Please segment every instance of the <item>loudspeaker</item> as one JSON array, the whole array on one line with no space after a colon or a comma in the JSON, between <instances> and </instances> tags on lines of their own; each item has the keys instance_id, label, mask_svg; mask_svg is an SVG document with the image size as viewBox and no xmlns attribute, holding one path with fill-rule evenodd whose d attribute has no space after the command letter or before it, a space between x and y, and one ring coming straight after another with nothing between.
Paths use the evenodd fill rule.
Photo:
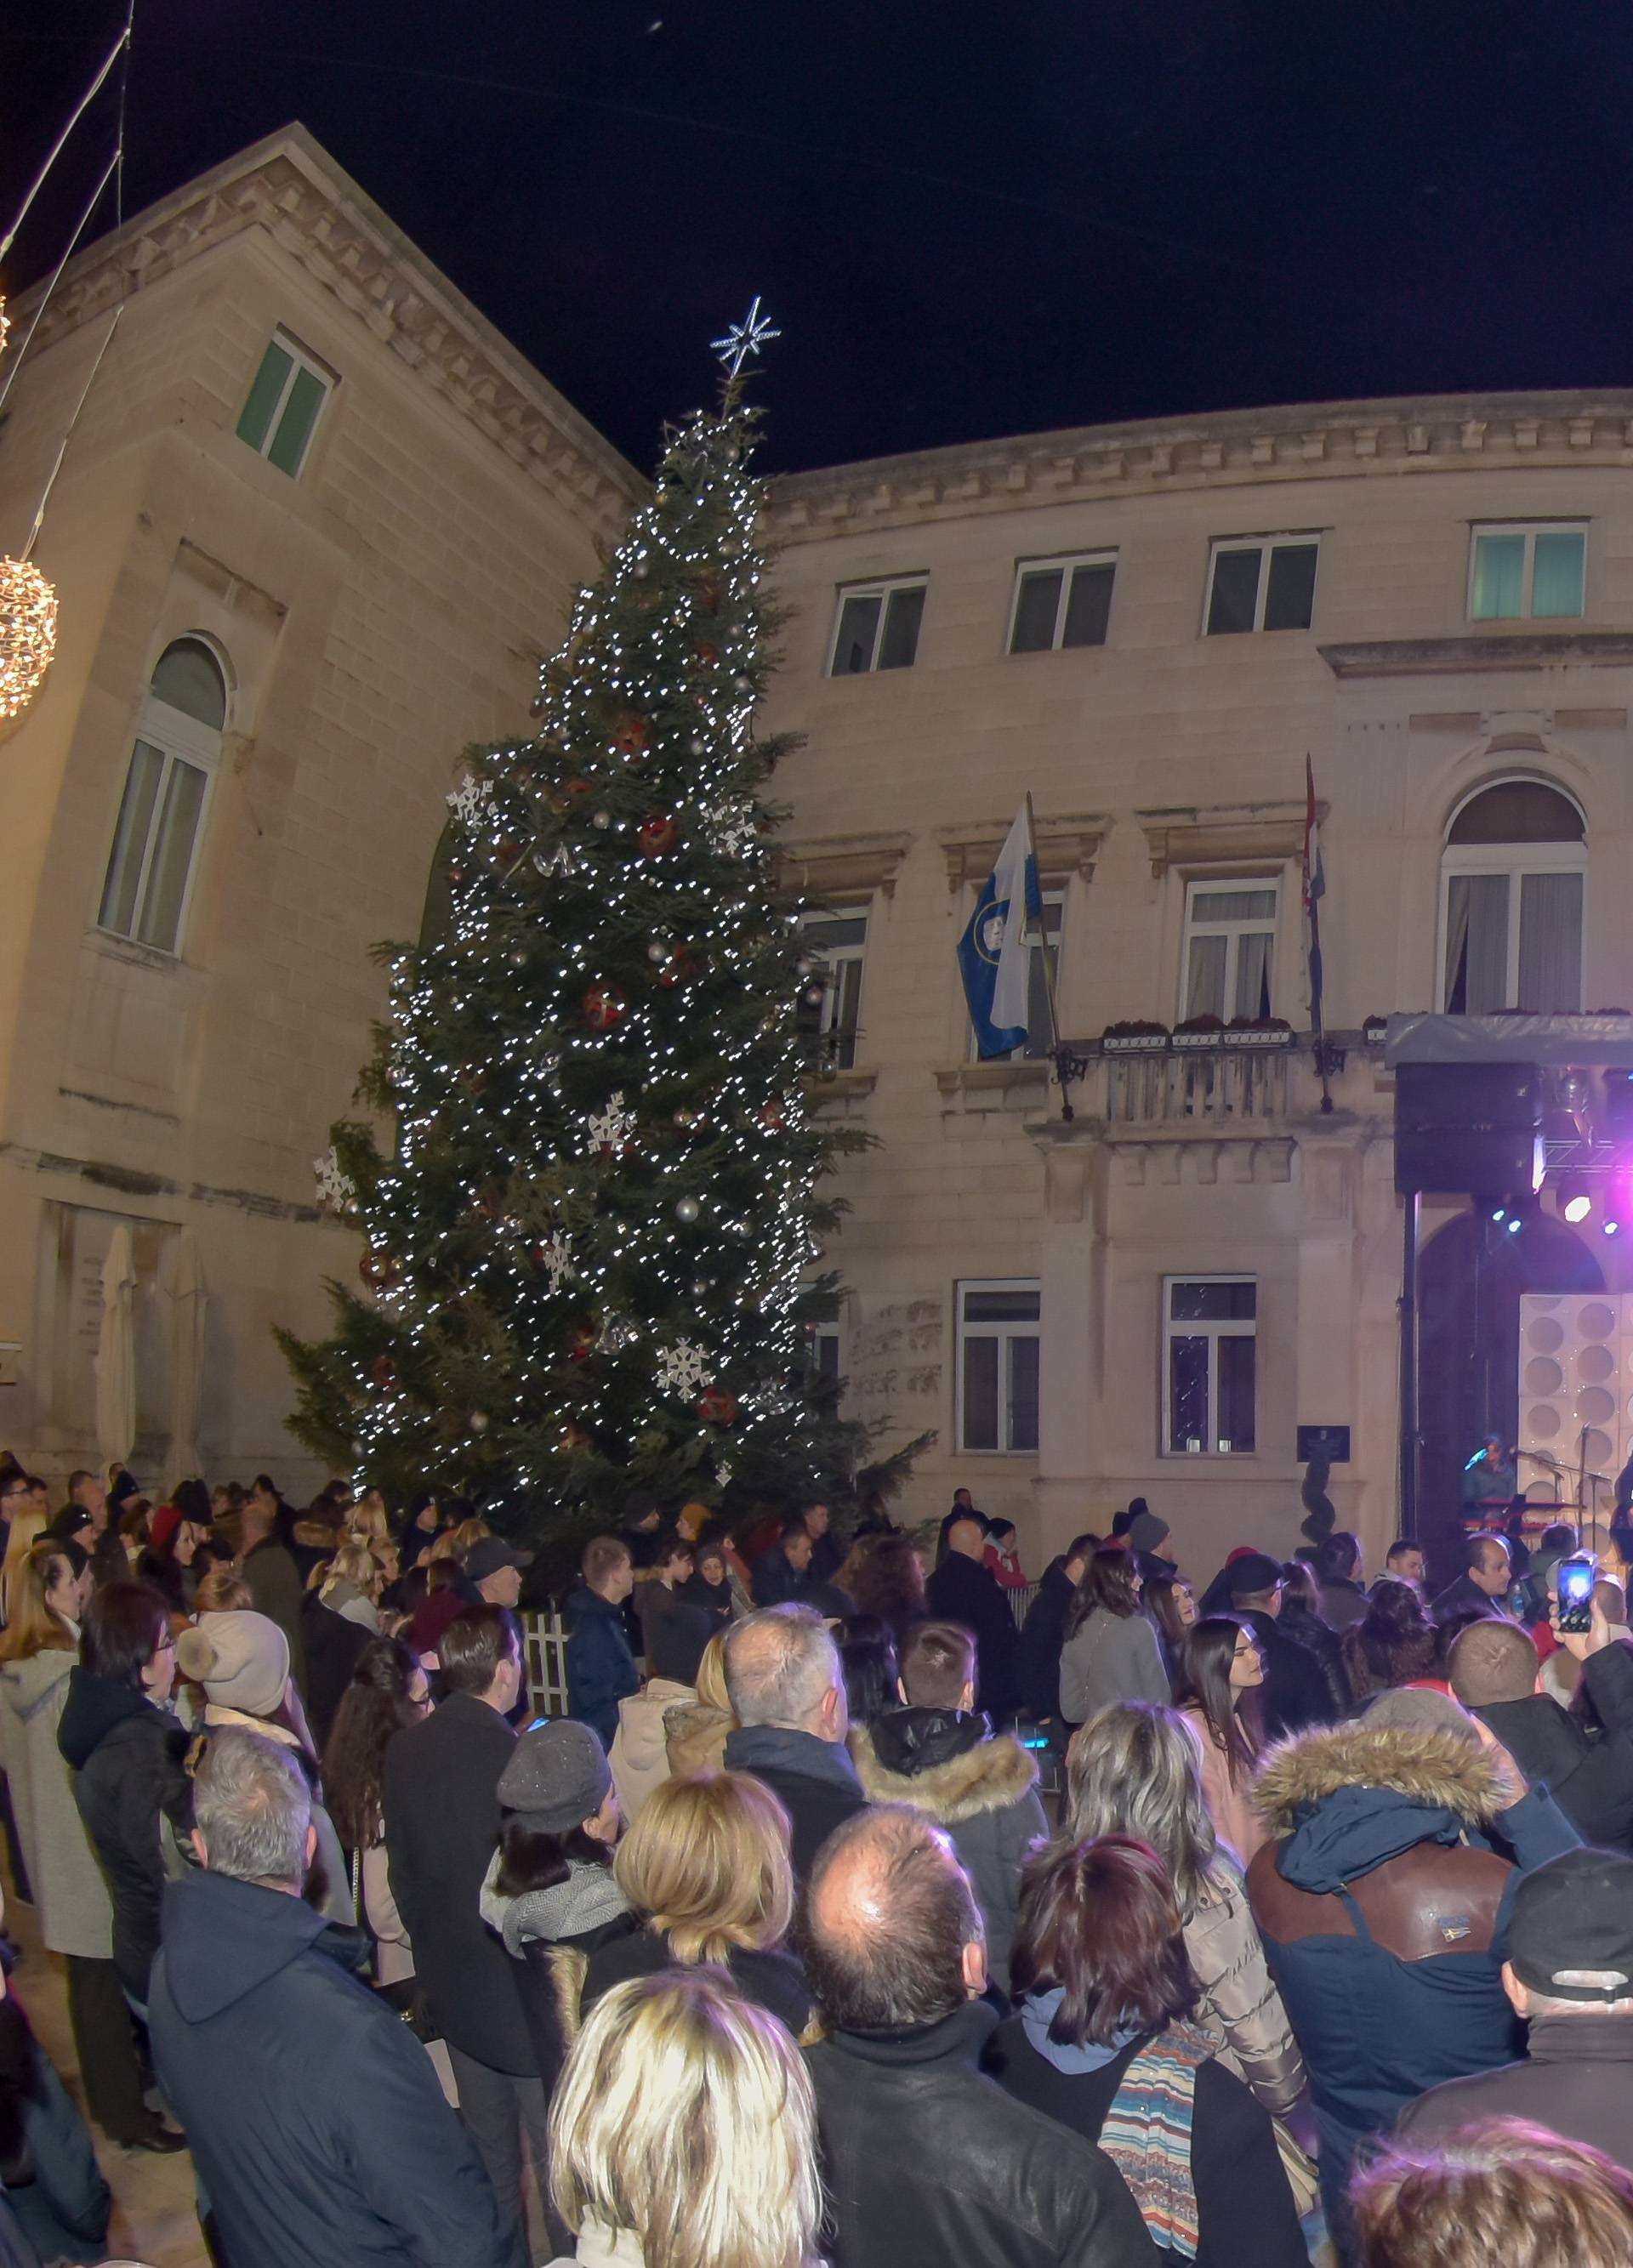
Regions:
<instances>
[{"instance_id":1,"label":"loudspeaker","mask_svg":"<svg viewBox=\"0 0 1633 2268\"><path fill-rule=\"evenodd\" d=\"M1507 1195L1532 1191L1541 1184L1545 1163L1541 1077L1534 1064L1477 1063L1466 1064L1403 1064L1397 1067L1395 1184L1398 1194L1421 1192Z\"/></svg>"}]
</instances>

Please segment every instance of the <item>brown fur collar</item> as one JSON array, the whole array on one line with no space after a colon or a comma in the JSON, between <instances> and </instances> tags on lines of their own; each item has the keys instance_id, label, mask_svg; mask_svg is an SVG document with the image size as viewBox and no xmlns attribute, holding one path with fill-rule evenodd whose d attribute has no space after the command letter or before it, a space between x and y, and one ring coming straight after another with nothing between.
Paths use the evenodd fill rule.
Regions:
<instances>
[{"instance_id":1,"label":"brown fur collar","mask_svg":"<svg viewBox=\"0 0 1633 2268\"><path fill-rule=\"evenodd\" d=\"M892 1773L878 1760L869 1732L861 1727L851 1735L852 1755L862 1788L872 1801L905 1803L927 1814L942 1825L950 1826L1017 1802L1037 1783L1037 1761L1012 1735L1002 1734L979 1743L942 1764L912 1776Z\"/></svg>"},{"instance_id":2,"label":"brown fur collar","mask_svg":"<svg viewBox=\"0 0 1633 2268\"><path fill-rule=\"evenodd\" d=\"M1472 1825L1489 1822L1509 1800L1485 1750L1454 1733L1367 1726L1360 1722L1310 1731L1282 1742L1269 1752L1254 1782L1252 1799L1275 1835L1290 1832L1297 1808L1349 1786L1374 1787L1452 1811Z\"/></svg>"}]
</instances>

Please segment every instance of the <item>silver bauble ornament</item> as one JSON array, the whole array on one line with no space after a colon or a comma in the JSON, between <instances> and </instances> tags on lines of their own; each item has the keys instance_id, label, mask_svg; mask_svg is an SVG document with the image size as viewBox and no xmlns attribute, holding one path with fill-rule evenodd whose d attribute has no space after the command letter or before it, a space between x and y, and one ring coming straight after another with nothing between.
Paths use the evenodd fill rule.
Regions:
<instances>
[{"instance_id":1,"label":"silver bauble ornament","mask_svg":"<svg viewBox=\"0 0 1633 2268\"><path fill-rule=\"evenodd\" d=\"M488 1413L483 1410L478 1410L471 1412L469 1420L469 1430L475 1433L481 1434L487 1431L491 1422Z\"/></svg>"},{"instance_id":2,"label":"silver bauble ornament","mask_svg":"<svg viewBox=\"0 0 1633 2268\"><path fill-rule=\"evenodd\" d=\"M689 1195L677 1199L675 1208L676 1218L683 1224L690 1225L696 1222L699 1217L701 1208L697 1198Z\"/></svg>"},{"instance_id":3,"label":"silver bauble ornament","mask_svg":"<svg viewBox=\"0 0 1633 2268\"><path fill-rule=\"evenodd\" d=\"M609 810L599 809L593 815L593 824L599 830L605 831L610 828L612 822L612 815Z\"/></svg>"}]
</instances>

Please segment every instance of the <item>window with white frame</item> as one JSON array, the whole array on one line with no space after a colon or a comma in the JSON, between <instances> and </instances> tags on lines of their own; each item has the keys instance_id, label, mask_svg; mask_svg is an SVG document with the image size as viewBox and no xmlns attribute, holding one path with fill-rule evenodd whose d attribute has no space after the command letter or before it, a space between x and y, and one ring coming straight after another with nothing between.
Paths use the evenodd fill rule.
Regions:
<instances>
[{"instance_id":1,"label":"window with white frame","mask_svg":"<svg viewBox=\"0 0 1633 2268\"><path fill-rule=\"evenodd\" d=\"M855 1062L868 916L866 904L803 917L801 934L813 963L814 976L823 983L822 1001L814 1016L824 1060L839 1071L853 1068Z\"/></svg>"},{"instance_id":2,"label":"window with white frame","mask_svg":"<svg viewBox=\"0 0 1633 2268\"><path fill-rule=\"evenodd\" d=\"M1453 816L1442 859L1440 1006L1448 1014L1483 1015L1515 1006L1542 1013L1578 1012L1582 1008L1584 916L1586 858L1584 815L1570 797L1541 781L1516 779L1493 784L1469 797Z\"/></svg>"},{"instance_id":3,"label":"window with white frame","mask_svg":"<svg viewBox=\"0 0 1633 2268\"><path fill-rule=\"evenodd\" d=\"M957 1439L961 1451L1035 1454L1038 1441L1038 1377L1040 1286L1034 1278L960 1282L957 1287Z\"/></svg>"},{"instance_id":4,"label":"window with white frame","mask_svg":"<svg viewBox=\"0 0 1633 2268\"><path fill-rule=\"evenodd\" d=\"M236 434L266 460L292 477L299 477L324 403L335 383L334 375L281 329L268 345L238 422Z\"/></svg>"},{"instance_id":5,"label":"window with white frame","mask_svg":"<svg viewBox=\"0 0 1633 2268\"><path fill-rule=\"evenodd\" d=\"M1250 1277L1208 1276L1164 1278L1163 1443L1165 1454L1216 1455L1250 1454L1255 1447L1256 1355L1256 1280Z\"/></svg>"},{"instance_id":6,"label":"window with white frame","mask_svg":"<svg viewBox=\"0 0 1633 2268\"><path fill-rule=\"evenodd\" d=\"M217 654L202 638L186 636L166 645L155 667L138 721L98 914L99 927L174 956L179 950L207 803L219 755L227 704L225 675Z\"/></svg>"},{"instance_id":7,"label":"window with white frame","mask_svg":"<svg viewBox=\"0 0 1633 2268\"><path fill-rule=\"evenodd\" d=\"M1205 624L1208 636L1309 629L1312 620L1319 548L1316 536L1308 534L1218 540L1212 548Z\"/></svg>"},{"instance_id":8,"label":"window with white frame","mask_svg":"<svg viewBox=\"0 0 1633 2268\"><path fill-rule=\"evenodd\" d=\"M1580 618L1585 612L1585 527L1579 524L1526 524L1475 526L1472 534L1467 612L1472 620Z\"/></svg>"},{"instance_id":9,"label":"window with white frame","mask_svg":"<svg viewBox=\"0 0 1633 2268\"><path fill-rule=\"evenodd\" d=\"M1009 644L1011 654L1105 644L1117 560L1113 551L1049 560L1024 561L1018 564Z\"/></svg>"},{"instance_id":10,"label":"window with white frame","mask_svg":"<svg viewBox=\"0 0 1633 2268\"><path fill-rule=\"evenodd\" d=\"M1050 990L1058 979L1065 897L1064 889L1046 889L1042 893L1041 934L1034 933L1025 943L1026 961L1027 1039L1010 1052L1008 1060L1039 1060L1050 1057L1053 1048L1053 1023L1050 1005ZM967 1038L970 1059L979 1059L973 1030Z\"/></svg>"},{"instance_id":11,"label":"window with white frame","mask_svg":"<svg viewBox=\"0 0 1633 2268\"><path fill-rule=\"evenodd\" d=\"M809 1334L811 1370L816 1381L828 1385L837 1385L841 1376L841 1345L839 1326L835 1321L813 1327Z\"/></svg>"},{"instance_id":12,"label":"window with white frame","mask_svg":"<svg viewBox=\"0 0 1633 2268\"><path fill-rule=\"evenodd\" d=\"M1187 884L1182 954L1180 1020L1211 1014L1228 1024L1238 1018L1257 1021L1271 1015L1275 937L1280 888L1275 877L1193 880Z\"/></svg>"},{"instance_id":13,"label":"window with white frame","mask_svg":"<svg viewBox=\"0 0 1633 2268\"><path fill-rule=\"evenodd\" d=\"M914 660L928 585L922 576L841 587L828 673L833 676L911 667Z\"/></svg>"}]
</instances>

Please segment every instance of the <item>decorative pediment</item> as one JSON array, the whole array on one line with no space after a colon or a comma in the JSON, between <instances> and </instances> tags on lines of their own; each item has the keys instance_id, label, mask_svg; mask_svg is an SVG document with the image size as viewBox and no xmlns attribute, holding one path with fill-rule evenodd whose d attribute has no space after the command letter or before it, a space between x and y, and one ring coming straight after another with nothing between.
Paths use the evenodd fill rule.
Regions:
<instances>
[{"instance_id":1,"label":"decorative pediment","mask_svg":"<svg viewBox=\"0 0 1633 2268\"><path fill-rule=\"evenodd\" d=\"M913 839L908 831L879 831L809 838L779 845L779 888L787 895L835 902L878 891L892 895L898 871Z\"/></svg>"},{"instance_id":2,"label":"decorative pediment","mask_svg":"<svg viewBox=\"0 0 1633 2268\"><path fill-rule=\"evenodd\" d=\"M1184 806L1138 812L1135 816L1147 841L1153 878L1159 879L1171 867L1214 867L1236 862L1278 860L1301 856L1306 813L1304 802L1290 800L1217 806ZM1327 806L1318 804L1319 816L1326 818Z\"/></svg>"},{"instance_id":3,"label":"decorative pediment","mask_svg":"<svg viewBox=\"0 0 1633 2268\"><path fill-rule=\"evenodd\" d=\"M1075 873L1086 882L1092 879L1095 859L1112 822L1105 814L1035 816L1035 833L1040 879L1046 882L1061 883ZM935 836L946 858L949 890L957 891L966 880L985 881L1013 823L1013 814L1009 817L936 828Z\"/></svg>"}]
</instances>

